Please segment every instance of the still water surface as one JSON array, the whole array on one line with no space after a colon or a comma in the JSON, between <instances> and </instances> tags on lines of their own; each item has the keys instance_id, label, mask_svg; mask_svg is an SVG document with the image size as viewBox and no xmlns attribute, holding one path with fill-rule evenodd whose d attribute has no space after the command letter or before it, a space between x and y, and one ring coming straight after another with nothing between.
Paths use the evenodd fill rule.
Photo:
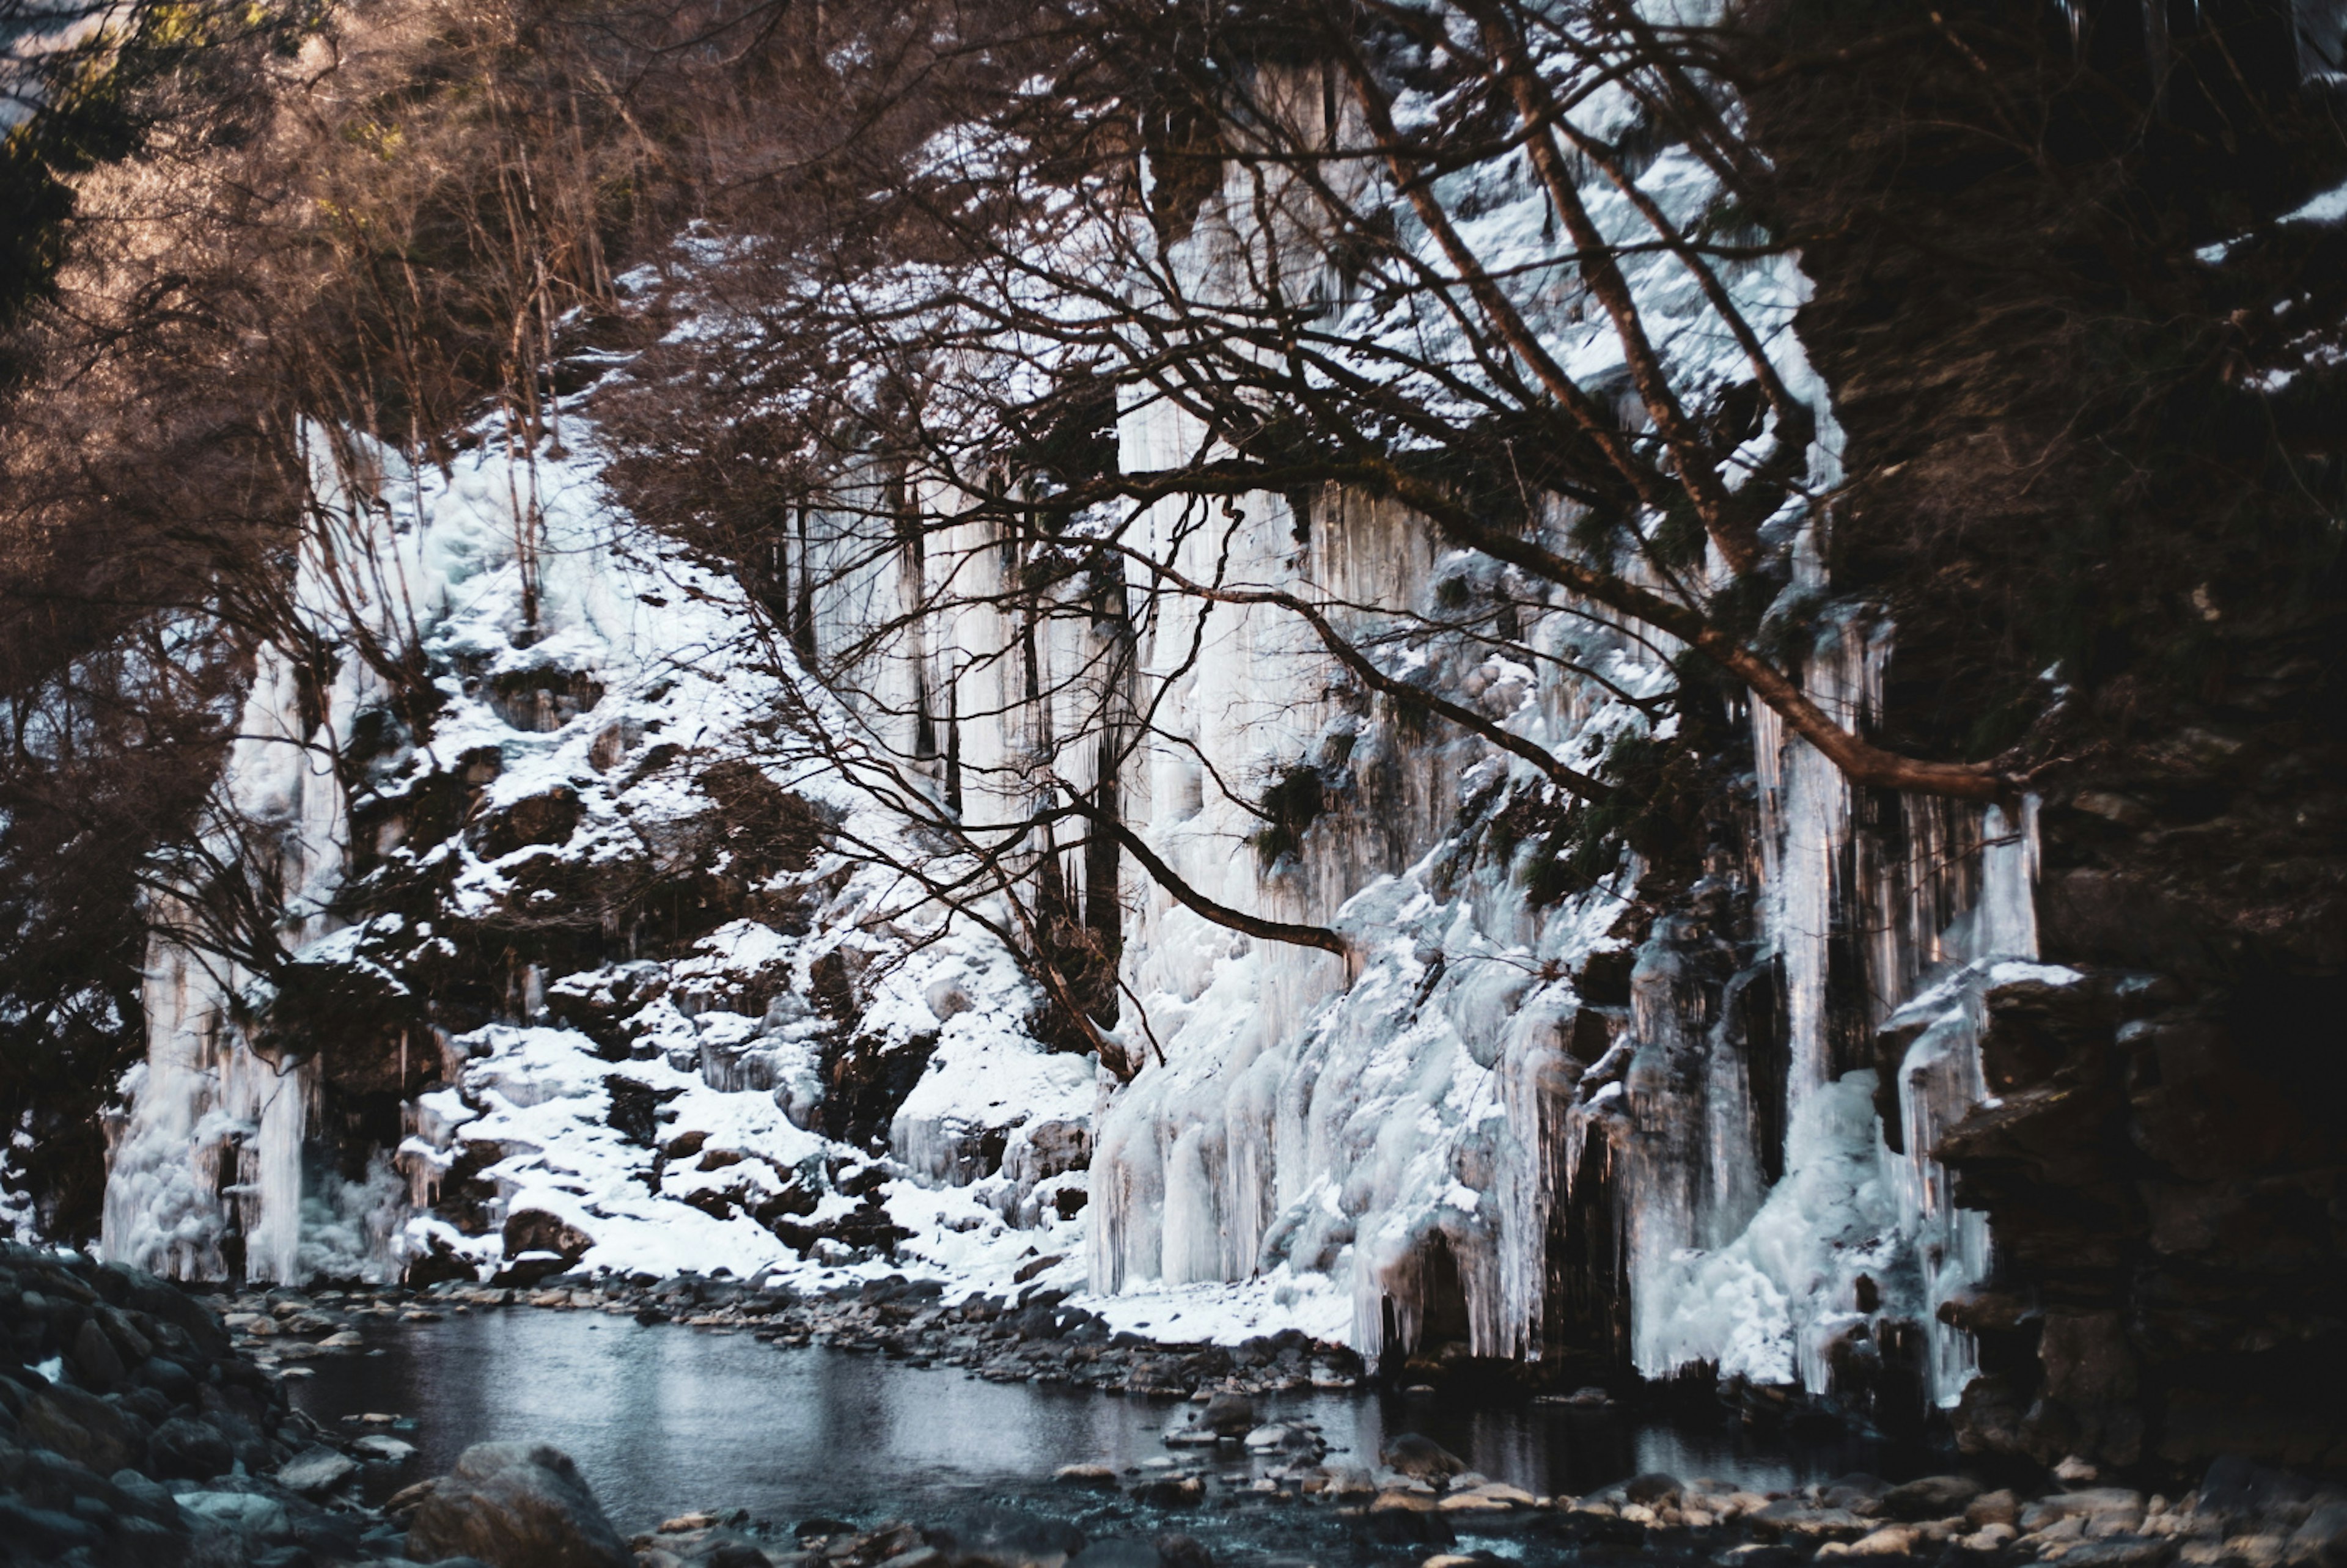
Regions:
<instances>
[{"instance_id":1,"label":"still water surface","mask_svg":"<svg viewBox=\"0 0 2347 1568\"><path fill-rule=\"evenodd\" d=\"M952 1368L917 1368L880 1356L813 1348L779 1349L749 1337L585 1313L513 1309L366 1330L374 1353L310 1362L315 1376L293 1383L295 1404L334 1430L364 1430L341 1419L375 1411L414 1419L396 1434L418 1447L415 1458L368 1478L375 1497L447 1469L468 1444L498 1439L549 1441L572 1455L624 1534L692 1510L738 1508L785 1525L811 1516L936 1518L976 1501L1074 1501L1049 1482L1058 1466L1084 1461L1127 1467L1170 1455L1190 1465L1195 1450L1168 1450L1161 1438L1188 1412L1181 1403L1036 1385L990 1383ZM1327 1462L1371 1464L1389 1434L1414 1430L1434 1438L1485 1475L1541 1493L1581 1493L1645 1470L1718 1478L1762 1490L1784 1488L1864 1466L1873 1456L1847 1448L1788 1450L1720 1427L1661 1424L1549 1405L1471 1409L1394 1393L1317 1391L1257 1400L1267 1419L1314 1420L1335 1450ZM1228 1448L1202 1462L1211 1475L1235 1476L1249 1465Z\"/></svg>"}]
</instances>

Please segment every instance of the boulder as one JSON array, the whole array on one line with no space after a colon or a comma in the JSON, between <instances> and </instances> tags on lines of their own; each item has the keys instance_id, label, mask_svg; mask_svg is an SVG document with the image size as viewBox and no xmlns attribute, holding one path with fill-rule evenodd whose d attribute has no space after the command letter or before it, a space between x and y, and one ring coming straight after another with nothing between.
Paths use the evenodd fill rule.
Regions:
<instances>
[{"instance_id":1,"label":"boulder","mask_svg":"<svg viewBox=\"0 0 2347 1568\"><path fill-rule=\"evenodd\" d=\"M1911 1522L1941 1519L1963 1513L1983 1491L1980 1483L1963 1476L1941 1475L1921 1478L1892 1488L1881 1498L1883 1512L1893 1520Z\"/></svg>"},{"instance_id":2,"label":"boulder","mask_svg":"<svg viewBox=\"0 0 2347 1568\"><path fill-rule=\"evenodd\" d=\"M2137 1530L2145 1519L2146 1501L2141 1493L2124 1488L2089 1488L2051 1494L2030 1502L2021 1512L2019 1525L2024 1533L2041 1532L2065 1519L2076 1518L2085 1522L2087 1532L2097 1534Z\"/></svg>"},{"instance_id":3,"label":"boulder","mask_svg":"<svg viewBox=\"0 0 2347 1568\"><path fill-rule=\"evenodd\" d=\"M179 1506L191 1516L227 1527L250 1541L271 1543L290 1542L294 1532L292 1520L285 1504L263 1494L239 1491L194 1491L179 1494Z\"/></svg>"},{"instance_id":4,"label":"boulder","mask_svg":"<svg viewBox=\"0 0 2347 1568\"><path fill-rule=\"evenodd\" d=\"M1467 1470L1466 1462L1419 1433L1400 1433L1389 1440L1381 1452L1381 1461L1388 1467L1407 1475L1430 1481L1456 1475Z\"/></svg>"},{"instance_id":5,"label":"boulder","mask_svg":"<svg viewBox=\"0 0 2347 1568\"><path fill-rule=\"evenodd\" d=\"M1219 1393L1211 1398L1200 1418L1199 1424L1221 1437L1243 1438L1258 1425L1252 1401L1245 1395L1235 1393Z\"/></svg>"},{"instance_id":6,"label":"boulder","mask_svg":"<svg viewBox=\"0 0 2347 1568\"><path fill-rule=\"evenodd\" d=\"M1007 1507L989 1506L971 1510L954 1520L943 1532L942 1545L958 1568L986 1565L989 1568L1060 1568L1088 1545L1081 1532L1063 1522Z\"/></svg>"},{"instance_id":7,"label":"boulder","mask_svg":"<svg viewBox=\"0 0 2347 1568\"><path fill-rule=\"evenodd\" d=\"M146 1434L135 1419L92 1393L59 1385L39 1390L29 1399L18 1421L21 1441L51 1449L104 1475L124 1468L140 1469L146 1455Z\"/></svg>"},{"instance_id":8,"label":"boulder","mask_svg":"<svg viewBox=\"0 0 2347 1568\"><path fill-rule=\"evenodd\" d=\"M149 1442L149 1471L161 1480L208 1481L229 1472L233 1468L234 1457L230 1441L210 1424L175 1417L159 1425Z\"/></svg>"},{"instance_id":9,"label":"boulder","mask_svg":"<svg viewBox=\"0 0 2347 1568\"><path fill-rule=\"evenodd\" d=\"M108 1392L121 1386L128 1373L120 1354L97 1317L84 1318L70 1345L70 1359L78 1377L87 1387Z\"/></svg>"},{"instance_id":10,"label":"boulder","mask_svg":"<svg viewBox=\"0 0 2347 1568\"><path fill-rule=\"evenodd\" d=\"M276 1480L288 1490L305 1496L316 1496L328 1492L359 1471L358 1463L336 1450L315 1444L288 1459L276 1471Z\"/></svg>"},{"instance_id":11,"label":"boulder","mask_svg":"<svg viewBox=\"0 0 2347 1568\"><path fill-rule=\"evenodd\" d=\"M407 1540L407 1556L423 1563L471 1555L493 1568L632 1568L632 1558L569 1456L549 1445L492 1441L469 1448L415 1512Z\"/></svg>"},{"instance_id":12,"label":"boulder","mask_svg":"<svg viewBox=\"0 0 2347 1568\"><path fill-rule=\"evenodd\" d=\"M2347 1568L2347 1501L2334 1500L2318 1501L2290 1540L2285 1561L2303 1568Z\"/></svg>"},{"instance_id":13,"label":"boulder","mask_svg":"<svg viewBox=\"0 0 2347 1568\"><path fill-rule=\"evenodd\" d=\"M1848 1511L1861 1517L1875 1517L1883 1512L1882 1500L1891 1489L1891 1484L1878 1476L1857 1471L1824 1484L1819 1492L1820 1501L1825 1507Z\"/></svg>"}]
</instances>

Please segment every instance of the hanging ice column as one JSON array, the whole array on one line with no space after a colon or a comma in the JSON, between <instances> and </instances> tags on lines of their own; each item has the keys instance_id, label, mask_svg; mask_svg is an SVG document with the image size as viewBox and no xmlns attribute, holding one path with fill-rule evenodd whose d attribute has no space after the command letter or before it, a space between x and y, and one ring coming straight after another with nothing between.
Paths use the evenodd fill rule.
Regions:
<instances>
[{"instance_id":1,"label":"hanging ice column","mask_svg":"<svg viewBox=\"0 0 2347 1568\"><path fill-rule=\"evenodd\" d=\"M302 1149L316 1084L315 1062L277 1061L254 1051L234 1020L238 1001L254 1001L259 977L200 940L180 940L169 929L204 917L192 891L161 913L149 944L143 997L148 1025L149 1057L125 1078L126 1110L109 1121L109 1173L103 1214L105 1256L179 1277L218 1278L242 1269L254 1278L290 1282L301 1279ZM326 933L325 900L343 875L346 834L343 795L333 771L335 714L354 714L357 662L350 661L325 718L308 734L301 728L300 675L290 658L274 646L263 648L212 811L211 857L283 888L282 940L291 951Z\"/></svg>"},{"instance_id":2,"label":"hanging ice column","mask_svg":"<svg viewBox=\"0 0 2347 1568\"><path fill-rule=\"evenodd\" d=\"M1886 1333L1922 1335L1928 1395L1950 1406L1977 1368L1970 1336L1938 1320L1939 1307L1987 1276L1990 1261L1985 1216L1955 1207L1949 1173L1932 1155L1946 1130L1986 1099L1979 1049L1990 990L2016 978L2065 984L2074 975L2036 964L2034 798L2013 811L1912 796L1874 797L1866 821L1839 770L1756 703L1753 716L1760 808L1760 913L1764 946L1780 978L1787 1048L1784 1173L1739 1235L1716 1248L1665 1244L1633 1247L1634 1359L1649 1377L1708 1361L1724 1374L1826 1392L1834 1342L1846 1337L1879 1350ZM1824 627L1805 675L1809 695L1837 722L1861 729L1875 718L1892 639L1888 624L1849 611ZM1878 1083L1876 1060L1892 1064L1895 1083Z\"/></svg>"},{"instance_id":3,"label":"hanging ice column","mask_svg":"<svg viewBox=\"0 0 2347 1568\"><path fill-rule=\"evenodd\" d=\"M315 1059L277 1060L256 1050L237 1020L257 1015L269 1002L269 981L224 951L258 939L293 954L333 932L329 902L346 873L348 845L347 801L335 768L361 713L384 700L381 680L363 659L348 653L307 702L303 684L321 678L285 648L268 643L257 651L253 681L202 825L198 866L222 866L250 881L253 907L276 909L272 931L234 934L206 929L224 914L198 882L157 899L143 989L149 1055L124 1078L121 1109L108 1116L108 1176L101 1224L106 1257L181 1278L221 1278L241 1271L255 1279L296 1283L315 1270L303 1255L303 1148L320 1085ZM388 517L356 500L327 439L320 433L309 443L318 534L305 538L297 569L293 603L323 646L349 648L351 605L367 606L384 623L366 630L376 638L393 638L415 607L388 598L384 583L423 581L413 559L384 561L384 552L412 551L412 539L391 538ZM339 1255L325 1261L348 1273L370 1259ZM366 1228L389 1233L389 1218Z\"/></svg>"}]
</instances>

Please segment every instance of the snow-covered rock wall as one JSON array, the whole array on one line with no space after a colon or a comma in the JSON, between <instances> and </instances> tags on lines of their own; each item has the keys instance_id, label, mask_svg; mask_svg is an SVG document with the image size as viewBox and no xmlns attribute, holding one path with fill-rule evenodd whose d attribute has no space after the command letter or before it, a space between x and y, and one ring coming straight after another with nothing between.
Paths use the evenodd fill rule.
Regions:
<instances>
[{"instance_id":1,"label":"snow-covered rock wall","mask_svg":"<svg viewBox=\"0 0 2347 1568\"><path fill-rule=\"evenodd\" d=\"M1542 875L1562 800L1531 765L1368 696L1296 618L1272 603L1170 594L1136 567L1122 615L1020 606L1032 541L982 516L890 544L890 513L954 518L951 488L882 461L841 481L855 504L796 518L794 549L811 618L784 644L768 636L735 583L626 522L597 487L593 431L574 424L567 446L480 441L442 472L370 447L319 460L320 532L302 568L304 652L264 651L220 794L212 859L265 868L265 942L251 965L165 935L151 955L149 1050L116 1118L105 1243L109 1256L192 1276L613 1268L926 1266L979 1284L1035 1272L1108 1298L1162 1297L1151 1325L1169 1336L1290 1320L1377 1353L1506 1357L1665 1375L1688 1367L1816 1391L1905 1377L1949 1402L1973 1371L1969 1343L1936 1310L1985 1274L1989 1238L1931 1155L1939 1133L1983 1101L1983 999L2001 985L2067 983L2034 960L2033 813L1867 797L1758 708L1699 876L1665 886L1631 853L1561 894ZM1133 551L1189 579L1302 596L1400 671L1580 769L1672 731L1673 647L1460 550L1400 506L1334 489L1218 498L1210 528L1178 498L1152 507ZM775 738L813 712L973 831L1076 794L1115 813L1204 898L1342 934L1348 958L1239 935L1177 901L1127 856L1105 882L1081 828L1040 832L1007 859L1059 885L1077 921L1114 921L1120 1065L1038 1043L1036 994L1000 940L928 900L906 874L941 854L822 752ZM1748 375L1672 257L1645 251L1630 276L1676 376L1714 393ZM1811 489L1836 482L1833 414L1790 329L1804 282L1782 257L1726 275L1780 375L1816 416ZM1827 618L1802 667L1813 700L1857 726L1875 714L1894 629L1857 611ZM1546 241L1536 185L1505 167L1475 175L1473 231L1496 264ZM1202 296L1243 287L1255 193L1235 190L1204 212L1180 263ZM1125 394L1117 435L1125 468L1166 469L1212 443L1187 415L1140 387ZM1564 279L1537 317L1578 379L1618 384L1622 350ZM1644 183L1688 223L1716 192L1693 155L1663 149ZM1436 629L1435 606L1506 600L1512 651ZM1770 521L1819 594L1821 518L1796 502ZM1269 833L1261 797L1301 777L1316 800L1294 832ZM1596 183L1591 210L1625 235L1642 220Z\"/></svg>"},{"instance_id":2,"label":"snow-covered rock wall","mask_svg":"<svg viewBox=\"0 0 2347 1568\"><path fill-rule=\"evenodd\" d=\"M296 584L304 651L264 648L209 826L149 952L148 1060L128 1075L115 1115L103 1245L108 1256L181 1276L288 1280L606 1266L627 1269L850 1266L887 1255L1005 1281L1074 1211L1057 1198L1081 1163L1095 1090L1087 1061L1042 1052L1025 1030L1034 997L1000 944L910 896L886 867L825 847L831 830L885 845L900 826L835 778L744 763L789 674L764 661L739 587L628 524L600 488L591 430L572 425L569 454L481 441L443 473L363 442L317 443L316 522ZM875 1163L894 1120L910 1169L965 1184L939 1194ZM229 931L220 870L251 877L252 921ZM954 1170L947 1134L991 1143L987 1170Z\"/></svg>"}]
</instances>

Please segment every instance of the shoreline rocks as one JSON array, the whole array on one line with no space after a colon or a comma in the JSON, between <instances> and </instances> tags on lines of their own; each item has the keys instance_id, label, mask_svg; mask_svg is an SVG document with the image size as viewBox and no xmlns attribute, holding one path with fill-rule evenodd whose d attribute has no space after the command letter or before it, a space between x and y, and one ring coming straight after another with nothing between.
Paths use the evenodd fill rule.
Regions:
<instances>
[{"instance_id":1,"label":"shoreline rocks","mask_svg":"<svg viewBox=\"0 0 2347 1568\"><path fill-rule=\"evenodd\" d=\"M0 1563L66 1568L286 1568L386 1557L397 1544L379 1516L353 1495L364 1465L289 1406L281 1383L234 1347L222 1324L200 1299L164 1281L71 1255L0 1246Z\"/></svg>"}]
</instances>

